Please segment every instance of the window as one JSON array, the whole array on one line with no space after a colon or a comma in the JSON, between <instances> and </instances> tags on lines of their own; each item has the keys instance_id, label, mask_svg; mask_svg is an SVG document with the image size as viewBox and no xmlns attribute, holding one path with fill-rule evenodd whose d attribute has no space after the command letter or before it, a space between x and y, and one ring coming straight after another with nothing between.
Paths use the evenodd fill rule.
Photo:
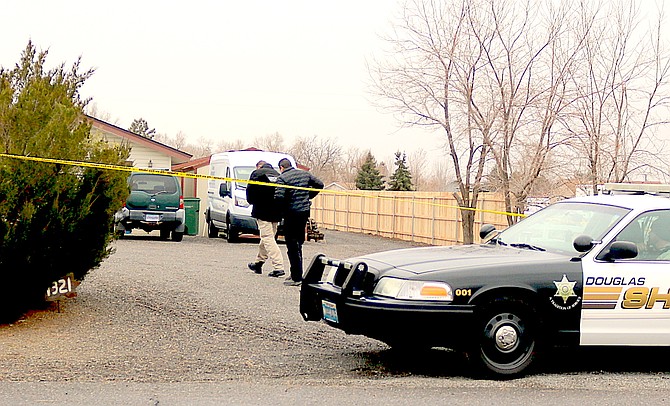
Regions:
<instances>
[{"instance_id":1,"label":"window","mask_svg":"<svg viewBox=\"0 0 670 406\"><path fill-rule=\"evenodd\" d=\"M619 233L614 241L627 241L635 243L638 248L638 255L634 260L670 260L670 210L660 210L642 214L634 220Z\"/></svg>"}]
</instances>

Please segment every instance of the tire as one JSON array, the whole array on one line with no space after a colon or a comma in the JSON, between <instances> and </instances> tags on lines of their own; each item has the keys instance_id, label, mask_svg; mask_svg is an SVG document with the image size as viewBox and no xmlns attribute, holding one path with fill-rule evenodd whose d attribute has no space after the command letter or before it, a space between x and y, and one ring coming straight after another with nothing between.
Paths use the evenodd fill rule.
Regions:
<instances>
[{"instance_id":1,"label":"tire","mask_svg":"<svg viewBox=\"0 0 670 406\"><path fill-rule=\"evenodd\" d=\"M226 239L228 243L234 243L238 241L238 231L230 224L230 220L228 218L226 221Z\"/></svg>"},{"instance_id":2,"label":"tire","mask_svg":"<svg viewBox=\"0 0 670 406\"><path fill-rule=\"evenodd\" d=\"M475 373L500 379L517 377L525 373L536 358L538 350L539 322L532 308L523 302L507 300L494 302L481 313L473 341L467 355L474 369Z\"/></svg>"},{"instance_id":3,"label":"tire","mask_svg":"<svg viewBox=\"0 0 670 406\"><path fill-rule=\"evenodd\" d=\"M211 220L208 220L207 224L208 228L208 232L207 234L209 238L218 238L219 234L219 230L218 229L213 223Z\"/></svg>"},{"instance_id":4,"label":"tire","mask_svg":"<svg viewBox=\"0 0 670 406\"><path fill-rule=\"evenodd\" d=\"M184 233L182 232L181 232L171 231L172 241L177 242L181 242L183 238Z\"/></svg>"},{"instance_id":5,"label":"tire","mask_svg":"<svg viewBox=\"0 0 670 406\"><path fill-rule=\"evenodd\" d=\"M168 229L160 229L160 239L163 240L168 240L170 236L170 230Z\"/></svg>"}]
</instances>

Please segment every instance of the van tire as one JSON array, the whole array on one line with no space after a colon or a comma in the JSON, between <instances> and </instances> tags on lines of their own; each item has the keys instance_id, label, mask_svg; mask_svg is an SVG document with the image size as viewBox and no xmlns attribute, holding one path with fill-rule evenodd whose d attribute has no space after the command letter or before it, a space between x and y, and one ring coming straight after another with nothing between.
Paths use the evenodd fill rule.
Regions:
<instances>
[{"instance_id":1,"label":"van tire","mask_svg":"<svg viewBox=\"0 0 670 406\"><path fill-rule=\"evenodd\" d=\"M219 230L218 229L213 223L211 220L208 220L207 224L208 230L208 238L218 238L219 234Z\"/></svg>"},{"instance_id":2,"label":"van tire","mask_svg":"<svg viewBox=\"0 0 670 406\"><path fill-rule=\"evenodd\" d=\"M238 232L236 228L231 225L229 219L227 219L226 224L226 238L227 242L232 243L234 243L238 241Z\"/></svg>"}]
</instances>

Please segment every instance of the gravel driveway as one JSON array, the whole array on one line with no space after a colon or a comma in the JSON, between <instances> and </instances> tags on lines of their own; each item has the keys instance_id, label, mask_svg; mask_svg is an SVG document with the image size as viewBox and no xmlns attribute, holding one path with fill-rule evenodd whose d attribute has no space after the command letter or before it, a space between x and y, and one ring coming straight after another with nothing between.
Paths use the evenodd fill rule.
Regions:
<instances>
[{"instance_id":1,"label":"gravel driveway","mask_svg":"<svg viewBox=\"0 0 670 406\"><path fill-rule=\"evenodd\" d=\"M450 351L432 351L428 354L396 354L383 344L360 336L349 336L322 323L304 322L298 312L299 288L283 286L282 280L252 273L245 265L255 257L256 241L230 244L221 239L187 237L179 244L138 233L115 243L116 252L79 285L77 298L63 302L60 310L34 312L15 324L0 326L0 384L10 382L65 382L83 384L101 382L154 384L215 383L235 383L250 388L261 382L289 387L301 386L400 388L404 391L422 389L449 389L452 394L473 388L524 389L597 396L603 390L651 394L667 401L670 385L667 350L631 350L567 351L552 353L545 372L520 379L502 382L473 380L464 374L464 361ZM411 247L412 243L356 234L325 230L325 241L305 243L306 265L317 252L339 258L388 249Z\"/></svg>"},{"instance_id":2,"label":"gravel driveway","mask_svg":"<svg viewBox=\"0 0 670 406\"><path fill-rule=\"evenodd\" d=\"M77 289L77 299L62 302L60 311L33 313L16 324L0 328L0 344L4 350L0 361L0 380L46 380L170 382L187 381L215 381L289 377L312 377L320 379L365 374L369 367L366 357L386 348L378 342L361 337L349 336L319 323L305 323L298 312L299 288L283 286L283 280L255 274L247 269L246 264L255 258L257 243L253 240L232 245L221 239L208 239L204 237L185 237L182 242L160 241L155 237L141 232L115 242L115 252L97 269L91 272ZM315 254L323 252L336 257L386 249L409 247L410 243L359 235L330 232L323 241L306 243L304 247L305 267Z\"/></svg>"}]
</instances>

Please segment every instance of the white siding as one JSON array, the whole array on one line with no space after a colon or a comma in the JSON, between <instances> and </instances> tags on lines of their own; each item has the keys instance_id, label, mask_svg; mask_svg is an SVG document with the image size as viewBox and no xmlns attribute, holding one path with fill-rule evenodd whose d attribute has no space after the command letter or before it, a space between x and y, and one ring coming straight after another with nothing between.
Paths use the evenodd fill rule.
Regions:
<instances>
[{"instance_id":1,"label":"white siding","mask_svg":"<svg viewBox=\"0 0 670 406\"><path fill-rule=\"evenodd\" d=\"M172 161L171 157L167 155L154 150L144 145L127 140L115 135L96 128L92 128L91 133L94 137L99 137L112 145L129 144L131 149L128 160L132 163L132 166L139 168L147 168L163 170L170 170L172 166Z\"/></svg>"}]
</instances>

